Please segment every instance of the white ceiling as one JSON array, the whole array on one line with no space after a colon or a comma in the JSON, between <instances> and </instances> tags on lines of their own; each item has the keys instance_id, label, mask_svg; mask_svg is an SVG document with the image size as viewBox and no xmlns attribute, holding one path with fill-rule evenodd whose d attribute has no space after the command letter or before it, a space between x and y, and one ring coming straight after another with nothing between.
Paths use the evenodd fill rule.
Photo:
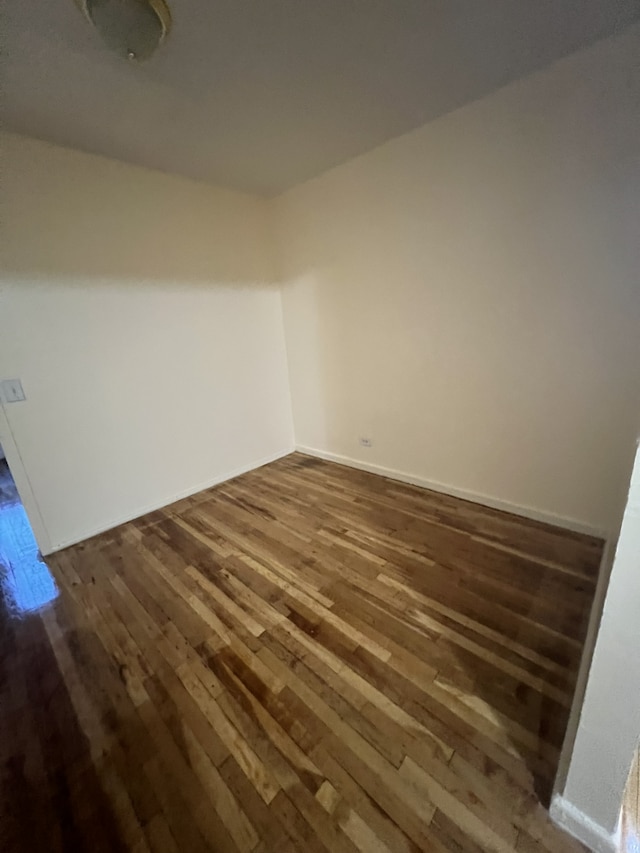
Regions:
<instances>
[{"instance_id":1,"label":"white ceiling","mask_svg":"<svg viewBox=\"0 0 640 853\"><path fill-rule=\"evenodd\" d=\"M149 62L135 66L109 53L71 0L4 0L5 51L2 88L5 125L10 130L157 169L259 193L274 194L491 91L597 39L618 31L640 16L640 0L172 0L173 28L167 42Z\"/></svg>"}]
</instances>

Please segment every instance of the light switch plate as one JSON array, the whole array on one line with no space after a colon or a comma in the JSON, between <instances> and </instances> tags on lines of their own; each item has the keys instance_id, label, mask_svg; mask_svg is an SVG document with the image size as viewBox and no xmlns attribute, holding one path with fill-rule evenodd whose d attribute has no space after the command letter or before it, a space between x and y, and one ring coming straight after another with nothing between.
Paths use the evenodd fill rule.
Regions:
<instances>
[{"instance_id":1,"label":"light switch plate","mask_svg":"<svg viewBox=\"0 0 640 853\"><path fill-rule=\"evenodd\" d=\"M20 379L8 379L0 382L0 392L1 398L4 403L12 403L26 400Z\"/></svg>"}]
</instances>

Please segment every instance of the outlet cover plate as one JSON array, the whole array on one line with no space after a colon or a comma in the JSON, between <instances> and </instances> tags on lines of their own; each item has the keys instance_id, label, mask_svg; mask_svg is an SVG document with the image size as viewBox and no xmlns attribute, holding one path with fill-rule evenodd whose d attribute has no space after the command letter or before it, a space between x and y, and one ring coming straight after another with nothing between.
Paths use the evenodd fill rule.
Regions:
<instances>
[{"instance_id":1,"label":"outlet cover plate","mask_svg":"<svg viewBox=\"0 0 640 853\"><path fill-rule=\"evenodd\" d=\"M20 379L8 379L0 382L0 397L5 404L19 402L26 400Z\"/></svg>"}]
</instances>

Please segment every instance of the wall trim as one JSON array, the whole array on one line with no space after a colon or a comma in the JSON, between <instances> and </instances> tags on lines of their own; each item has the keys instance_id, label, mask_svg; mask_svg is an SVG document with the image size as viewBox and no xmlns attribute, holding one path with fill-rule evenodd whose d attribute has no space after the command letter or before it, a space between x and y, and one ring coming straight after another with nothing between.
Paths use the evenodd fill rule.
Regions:
<instances>
[{"instance_id":1,"label":"wall trim","mask_svg":"<svg viewBox=\"0 0 640 853\"><path fill-rule=\"evenodd\" d=\"M616 835L609 832L582 812L574 805L557 793L553 798L550 808L550 815L553 822L596 853L616 853L617 849Z\"/></svg>"},{"instance_id":2,"label":"wall trim","mask_svg":"<svg viewBox=\"0 0 640 853\"><path fill-rule=\"evenodd\" d=\"M256 469L289 455L295 450L292 446L254 461L249 464L242 466L183 490L161 501L146 505L125 516L118 517L103 525L90 529L75 537L55 543L48 551L42 553L47 556L141 517L148 513L162 509L179 500L193 495Z\"/></svg>"},{"instance_id":3,"label":"wall trim","mask_svg":"<svg viewBox=\"0 0 640 853\"><path fill-rule=\"evenodd\" d=\"M606 541L609 537L609 531L584 522L496 498L480 493L448 485L419 476L341 455L305 446L297 445L295 451L305 454L409 484L428 489L496 509L579 533L597 537Z\"/></svg>"}]
</instances>

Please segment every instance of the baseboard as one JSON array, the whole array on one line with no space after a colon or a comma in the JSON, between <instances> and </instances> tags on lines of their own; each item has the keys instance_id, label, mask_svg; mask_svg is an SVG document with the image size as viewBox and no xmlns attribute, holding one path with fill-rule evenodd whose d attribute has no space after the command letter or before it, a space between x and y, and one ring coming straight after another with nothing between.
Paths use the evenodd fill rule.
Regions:
<instances>
[{"instance_id":1,"label":"baseboard","mask_svg":"<svg viewBox=\"0 0 640 853\"><path fill-rule=\"evenodd\" d=\"M571 803L558 794L555 794L550 807L550 816L554 823L584 844L595 853L616 853L617 849L616 835L610 833L587 816Z\"/></svg>"},{"instance_id":2,"label":"baseboard","mask_svg":"<svg viewBox=\"0 0 640 853\"><path fill-rule=\"evenodd\" d=\"M43 552L45 556L59 551L145 515L151 512L164 508L177 501L227 481L284 457L293 452L295 448L291 447L260 459L212 478L174 494L161 501L141 507L131 513L118 517L103 525L90 529L71 539L55 543L48 552Z\"/></svg>"},{"instance_id":3,"label":"baseboard","mask_svg":"<svg viewBox=\"0 0 640 853\"><path fill-rule=\"evenodd\" d=\"M349 457L304 446L295 446L298 452L382 476L405 483L421 487L503 511L579 533L607 540L609 534L607 530L573 519L557 515L530 507L519 505L483 494L455 487L397 470L366 462Z\"/></svg>"}]
</instances>

